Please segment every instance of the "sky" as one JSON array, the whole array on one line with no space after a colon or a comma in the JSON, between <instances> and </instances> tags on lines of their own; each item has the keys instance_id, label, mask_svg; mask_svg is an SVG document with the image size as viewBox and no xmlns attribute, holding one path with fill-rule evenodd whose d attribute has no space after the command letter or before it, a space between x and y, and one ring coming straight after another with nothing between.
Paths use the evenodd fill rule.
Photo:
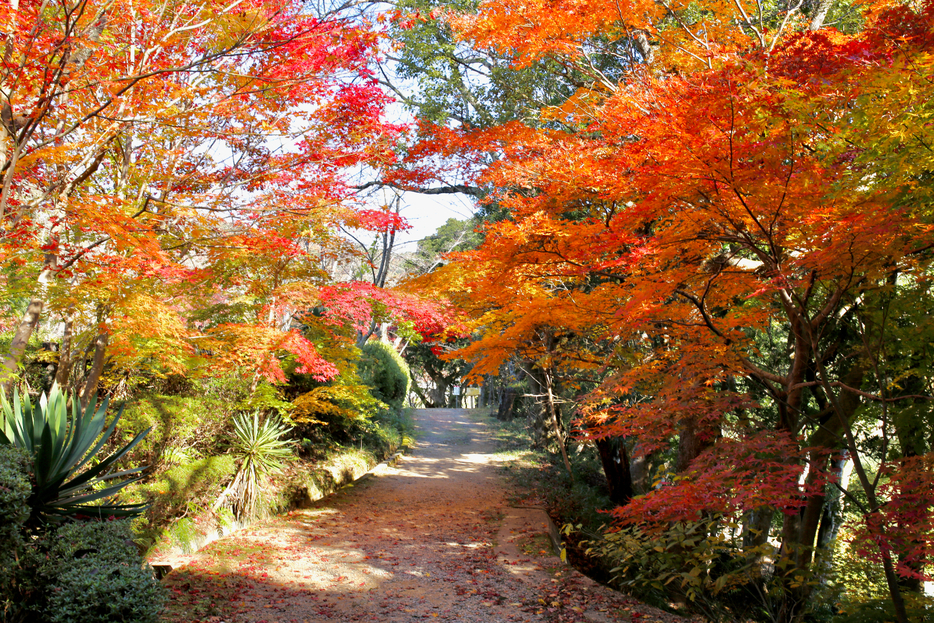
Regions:
<instances>
[{"instance_id":1,"label":"sky","mask_svg":"<svg viewBox=\"0 0 934 623\"><path fill-rule=\"evenodd\" d=\"M412 225L411 229L397 236L401 252L415 251L415 242L434 233L451 218L462 220L470 219L474 212L474 203L469 197L460 194L454 195L423 195L416 193L408 192L403 194L403 205L401 213L408 221Z\"/></svg>"},{"instance_id":2,"label":"sky","mask_svg":"<svg viewBox=\"0 0 934 623\"><path fill-rule=\"evenodd\" d=\"M476 208L474 198L461 194L437 195L426 195L413 192L403 192L401 214L413 228L396 235L396 248L402 252L414 251L417 241L433 234L450 219L467 220L474 215ZM412 115L399 101L389 105L386 110L386 120L392 123L415 123ZM391 191L382 191L386 194L375 193L368 199L375 204L388 204L392 197ZM390 68L390 74L401 83L405 81L397 78ZM415 85L410 82L410 87L414 89Z\"/></svg>"}]
</instances>

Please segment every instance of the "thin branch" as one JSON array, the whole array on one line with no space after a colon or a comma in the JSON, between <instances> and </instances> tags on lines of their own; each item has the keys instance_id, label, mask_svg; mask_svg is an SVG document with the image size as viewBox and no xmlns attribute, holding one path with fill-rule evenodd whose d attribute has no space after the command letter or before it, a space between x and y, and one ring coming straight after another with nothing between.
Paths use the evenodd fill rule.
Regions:
<instances>
[{"instance_id":1,"label":"thin branch","mask_svg":"<svg viewBox=\"0 0 934 623\"><path fill-rule=\"evenodd\" d=\"M485 191L479 187L457 184L433 188L410 187L392 182L386 182L377 180L350 187L359 191L366 190L370 188L392 188L400 191L411 192L428 195L465 194L480 198L485 195Z\"/></svg>"}]
</instances>

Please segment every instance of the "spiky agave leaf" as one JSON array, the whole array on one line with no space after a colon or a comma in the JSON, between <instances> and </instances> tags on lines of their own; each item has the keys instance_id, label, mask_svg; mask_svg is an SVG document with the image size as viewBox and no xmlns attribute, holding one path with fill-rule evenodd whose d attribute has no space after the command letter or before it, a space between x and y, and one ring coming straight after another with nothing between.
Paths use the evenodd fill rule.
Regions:
<instances>
[{"instance_id":1,"label":"spiky agave leaf","mask_svg":"<svg viewBox=\"0 0 934 623\"><path fill-rule=\"evenodd\" d=\"M258 413L252 413L252 419L249 415L243 414L234 417L235 430L237 437L236 449L245 459L255 463L259 470L265 472L273 471L282 467L282 460L292 455L291 442L281 439L291 428L276 418L268 418L260 424Z\"/></svg>"},{"instance_id":2,"label":"spiky agave leaf","mask_svg":"<svg viewBox=\"0 0 934 623\"><path fill-rule=\"evenodd\" d=\"M102 517L111 516L131 516L144 512L148 504L93 503L110 498L127 485L140 479L143 467L115 472L108 471L142 440L151 429L139 433L132 441L99 462L89 465L111 437L123 412L123 407L105 430L108 401L104 400L98 408L96 397L83 410L76 396L72 398L70 418L67 398L55 384L47 396L43 394L38 404L33 404L26 394L21 402L18 390L14 390L12 406L0 391L3 424L0 442L21 447L33 457L35 487L30 502L33 522L55 521L78 514Z\"/></svg>"},{"instance_id":3,"label":"spiky agave leaf","mask_svg":"<svg viewBox=\"0 0 934 623\"><path fill-rule=\"evenodd\" d=\"M253 516L260 498L262 481L267 474L281 468L283 460L292 455L291 442L281 439L291 428L276 418L268 418L260 424L258 412L251 415L243 414L234 417L235 436L234 451L242 457L242 463L233 481L220 496L213 507L216 509L223 505L228 505L241 517Z\"/></svg>"}]
</instances>

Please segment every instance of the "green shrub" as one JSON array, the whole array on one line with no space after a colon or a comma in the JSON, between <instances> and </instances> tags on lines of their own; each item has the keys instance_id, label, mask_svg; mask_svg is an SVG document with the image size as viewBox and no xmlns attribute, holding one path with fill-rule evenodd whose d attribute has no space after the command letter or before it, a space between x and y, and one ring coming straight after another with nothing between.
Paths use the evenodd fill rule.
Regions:
<instances>
[{"instance_id":1,"label":"green shrub","mask_svg":"<svg viewBox=\"0 0 934 623\"><path fill-rule=\"evenodd\" d=\"M0 445L0 543L14 543L21 535L23 526L28 518L30 511L27 500L32 490L29 475L31 473L29 456L25 451L17 447ZM0 552L0 556L4 556L10 552L4 547Z\"/></svg>"},{"instance_id":2,"label":"green shrub","mask_svg":"<svg viewBox=\"0 0 934 623\"><path fill-rule=\"evenodd\" d=\"M385 457L411 442L414 434L414 421L412 420L411 409L389 410L384 409L371 420L361 421L358 426L359 438L362 443L362 447L370 449L377 457Z\"/></svg>"},{"instance_id":3,"label":"green shrub","mask_svg":"<svg viewBox=\"0 0 934 623\"><path fill-rule=\"evenodd\" d=\"M63 525L48 535L47 561L40 567L39 576L42 580L44 597L41 609L45 619L51 623L111 623L116 621L145 623L156 622L164 602L163 590L156 580L150 567L144 566L140 555L132 539L128 521L105 521L101 522L77 522Z\"/></svg>"},{"instance_id":4,"label":"green shrub","mask_svg":"<svg viewBox=\"0 0 934 623\"><path fill-rule=\"evenodd\" d=\"M637 525L606 532L600 541L591 542L589 553L612 563L613 582L628 592L651 603L664 604L674 600L712 620L723 620L729 605L733 611L757 618L763 613L774 610L781 596L780 578L764 576L759 559L775 554L769 544L743 550L739 541L731 536L740 527L725 519L718 519L672 523L662 532L648 531ZM813 582L813 577L800 577L799 582Z\"/></svg>"},{"instance_id":5,"label":"green shrub","mask_svg":"<svg viewBox=\"0 0 934 623\"><path fill-rule=\"evenodd\" d=\"M186 456L196 458L216 454L219 447L226 440L230 427L230 418L233 413L233 406L220 400L201 396L172 396L156 394L149 394L138 398L125 408L121 428L114 437L128 438L128 431L152 428L146 440L140 443L137 455L140 461L151 465L158 470L159 466L178 464L176 458Z\"/></svg>"},{"instance_id":6,"label":"green shrub","mask_svg":"<svg viewBox=\"0 0 934 623\"><path fill-rule=\"evenodd\" d=\"M877 623L897 620L894 607L890 598L880 598L867 600L857 604L844 602L840 611L831 619L831 623ZM934 597L923 594L919 595L902 592L909 621L918 622L924 622L934 620Z\"/></svg>"},{"instance_id":7,"label":"green shrub","mask_svg":"<svg viewBox=\"0 0 934 623\"><path fill-rule=\"evenodd\" d=\"M897 621L882 566L860 554L855 546L849 542L853 534L848 530L849 526L845 526L837 540L838 547L834 554L832 569L830 576L837 587L843 587L843 591L834 591L833 598L836 613L831 623L872 623L880 621ZM934 621L934 596L903 591L902 594L911 622Z\"/></svg>"},{"instance_id":8,"label":"green shrub","mask_svg":"<svg viewBox=\"0 0 934 623\"><path fill-rule=\"evenodd\" d=\"M203 500L219 489L221 483L232 477L236 471L235 459L228 455L206 457L187 464L174 467L163 473L157 481L140 487L141 492L157 496L153 504L173 508L185 508L190 501Z\"/></svg>"},{"instance_id":9,"label":"green shrub","mask_svg":"<svg viewBox=\"0 0 934 623\"><path fill-rule=\"evenodd\" d=\"M410 373L407 363L398 353L393 346L381 341L372 341L363 346L360 364L360 374L365 383L369 386L374 397L392 407L399 409L403 406L409 391L411 383Z\"/></svg>"},{"instance_id":10,"label":"green shrub","mask_svg":"<svg viewBox=\"0 0 934 623\"><path fill-rule=\"evenodd\" d=\"M176 545L183 553L188 554L194 553L198 549L200 540L204 537L204 533L199 527L197 521L190 517L182 517L170 525L166 530L166 535L170 541Z\"/></svg>"},{"instance_id":11,"label":"green shrub","mask_svg":"<svg viewBox=\"0 0 934 623\"><path fill-rule=\"evenodd\" d=\"M138 487L131 493L137 499L151 499L152 503L151 507L135 525L135 530L142 544L146 547L154 545L171 521L185 514L193 507L208 508L227 482L233 477L237 470L235 458L227 455L209 457L169 469L153 482Z\"/></svg>"},{"instance_id":12,"label":"green shrub","mask_svg":"<svg viewBox=\"0 0 934 623\"><path fill-rule=\"evenodd\" d=\"M21 555L24 544L24 527L30 513L30 509L27 500L32 490L29 478L31 472L28 455L21 449L10 446L0 446L0 621L16 620L24 599L17 576L18 559Z\"/></svg>"}]
</instances>

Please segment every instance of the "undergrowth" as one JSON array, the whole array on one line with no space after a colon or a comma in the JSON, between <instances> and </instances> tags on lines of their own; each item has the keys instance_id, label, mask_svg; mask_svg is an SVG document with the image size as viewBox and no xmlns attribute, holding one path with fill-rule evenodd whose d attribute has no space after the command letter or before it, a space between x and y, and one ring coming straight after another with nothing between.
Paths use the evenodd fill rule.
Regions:
<instances>
[{"instance_id":1,"label":"undergrowth","mask_svg":"<svg viewBox=\"0 0 934 623\"><path fill-rule=\"evenodd\" d=\"M137 485L126 493L127 500L154 502L148 513L134 522L134 530L137 543L152 556L176 548L184 552L195 550L209 534L242 526L224 510L211 511L218 496L237 471L237 462L232 454L225 453L184 462L155 475L149 482ZM331 491L360 471L413 442L414 428L411 410L393 411L385 410L370 420L363 421L348 435L340 441L333 438L297 439L297 454L283 460L282 472L274 475L261 509L257 509L257 515L271 515L305 504L309 498Z\"/></svg>"}]
</instances>

